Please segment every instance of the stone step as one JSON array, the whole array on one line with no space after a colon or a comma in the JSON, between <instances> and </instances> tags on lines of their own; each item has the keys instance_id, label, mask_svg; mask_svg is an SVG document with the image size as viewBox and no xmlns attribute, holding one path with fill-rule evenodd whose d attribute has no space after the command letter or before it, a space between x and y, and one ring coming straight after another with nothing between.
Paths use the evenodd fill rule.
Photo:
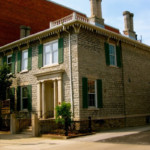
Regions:
<instances>
[{"instance_id":1,"label":"stone step","mask_svg":"<svg viewBox=\"0 0 150 150\"><path fill-rule=\"evenodd\" d=\"M32 135L32 132L21 132L21 134L28 135Z\"/></svg>"},{"instance_id":2,"label":"stone step","mask_svg":"<svg viewBox=\"0 0 150 150\"><path fill-rule=\"evenodd\" d=\"M21 133L24 134L28 135L32 135L32 126L28 126L27 128L23 129Z\"/></svg>"}]
</instances>

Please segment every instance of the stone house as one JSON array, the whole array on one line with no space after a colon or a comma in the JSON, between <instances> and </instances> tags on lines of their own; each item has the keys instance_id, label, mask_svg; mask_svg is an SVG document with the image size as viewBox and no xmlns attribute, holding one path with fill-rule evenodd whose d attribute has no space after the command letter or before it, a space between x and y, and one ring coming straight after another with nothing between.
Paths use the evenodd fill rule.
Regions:
<instances>
[{"instance_id":1,"label":"stone house","mask_svg":"<svg viewBox=\"0 0 150 150\"><path fill-rule=\"evenodd\" d=\"M126 36L120 34L118 30L110 26L104 24L104 20L101 14L101 0L90 0L91 4L91 17L89 18L83 16L76 13L71 14L62 19L50 22L50 28L0 47L0 54L2 62L6 62L11 65L12 73L16 74L16 79L14 79L12 87L15 99L15 110L22 112L36 112L40 121L49 121L55 119L55 107L65 101L71 103L72 116L75 123L76 130L87 130L88 126L88 117L92 117L92 126L94 130L98 130L102 128L115 128L127 126L131 126L144 125L149 123L150 115L150 79L149 75L150 59L150 47L136 40L136 34L133 27L133 14L128 11L124 12L125 26L124 32ZM11 62L8 61L11 56Z\"/></svg>"}]
</instances>

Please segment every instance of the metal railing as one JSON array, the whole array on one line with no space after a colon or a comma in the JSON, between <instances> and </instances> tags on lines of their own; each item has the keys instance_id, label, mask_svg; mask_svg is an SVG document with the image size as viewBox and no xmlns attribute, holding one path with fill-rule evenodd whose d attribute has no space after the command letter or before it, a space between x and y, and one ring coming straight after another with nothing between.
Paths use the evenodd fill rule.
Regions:
<instances>
[{"instance_id":1,"label":"metal railing","mask_svg":"<svg viewBox=\"0 0 150 150\"><path fill-rule=\"evenodd\" d=\"M49 111L45 112L45 113L41 115L41 118L47 119L48 118L54 118L54 111Z\"/></svg>"}]
</instances>

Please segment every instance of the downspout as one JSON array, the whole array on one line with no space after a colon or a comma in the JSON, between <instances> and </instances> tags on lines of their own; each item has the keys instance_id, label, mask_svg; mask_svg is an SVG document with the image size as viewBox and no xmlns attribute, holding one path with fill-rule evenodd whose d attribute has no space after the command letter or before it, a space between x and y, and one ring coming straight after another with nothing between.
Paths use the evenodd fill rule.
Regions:
<instances>
[{"instance_id":1,"label":"downspout","mask_svg":"<svg viewBox=\"0 0 150 150\"><path fill-rule=\"evenodd\" d=\"M66 30L65 26L63 24L63 32L64 30L67 34L68 32L69 40L68 38L69 42L68 40L69 46L69 63L70 77L70 96L71 100L69 101L71 101L71 105L72 119L74 116L74 108L73 95L73 89L72 76L72 59L71 46L71 36L70 32Z\"/></svg>"}]
</instances>

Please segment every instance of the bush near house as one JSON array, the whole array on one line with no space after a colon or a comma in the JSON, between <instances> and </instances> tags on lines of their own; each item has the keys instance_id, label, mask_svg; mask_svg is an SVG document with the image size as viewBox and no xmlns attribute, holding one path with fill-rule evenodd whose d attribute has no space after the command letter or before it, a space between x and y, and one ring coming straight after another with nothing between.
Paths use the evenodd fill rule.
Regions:
<instances>
[{"instance_id":1,"label":"bush near house","mask_svg":"<svg viewBox=\"0 0 150 150\"><path fill-rule=\"evenodd\" d=\"M65 136L68 136L68 127L72 126L71 125L71 104L69 103L63 102L61 105L56 107L56 123L59 123L64 126L65 134Z\"/></svg>"},{"instance_id":2,"label":"bush near house","mask_svg":"<svg viewBox=\"0 0 150 150\"><path fill-rule=\"evenodd\" d=\"M69 127L71 123L71 104L69 103L63 102L61 105L56 107L56 123L62 123L60 124L65 125L65 119L67 119L68 125Z\"/></svg>"}]
</instances>

